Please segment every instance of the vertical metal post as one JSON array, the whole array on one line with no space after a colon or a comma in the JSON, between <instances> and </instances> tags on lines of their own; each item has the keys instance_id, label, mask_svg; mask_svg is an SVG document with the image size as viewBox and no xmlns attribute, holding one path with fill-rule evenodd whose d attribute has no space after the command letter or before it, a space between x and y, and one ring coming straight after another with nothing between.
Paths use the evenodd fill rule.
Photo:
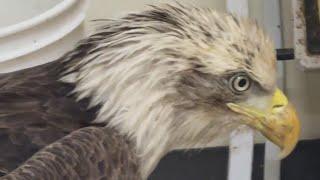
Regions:
<instances>
[{"instance_id":1,"label":"vertical metal post","mask_svg":"<svg viewBox=\"0 0 320 180\"><path fill-rule=\"evenodd\" d=\"M230 138L229 150L230 148L229 157L228 180L251 180L252 168L253 153L254 141L254 134L253 130L249 129L248 127L242 126L242 127L233 132ZM227 0L227 11L231 12L240 16L249 16L249 7L248 0Z\"/></svg>"},{"instance_id":2,"label":"vertical metal post","mask_svg":"<svg viewBox=\"0 0 320 180\"><path fill-rule=\"evenodd\" d=\"M242 126L232 133L229 148L229 163L228 176L228 180L251 180L252 172L253 151L254 149L254 131L245 126Z\"/></svg>"},{"instance_id":3,"label":"vertical metal post","mask_svg":"<svg viewBox=\"0 0 320 180\"><path fill-rule=\"evenodd\" d=\"M273 40L275 44L276 48L283 48L282 39L281 23L280 4L280 0L261 0L263 8L263 24L265 29L269 35ZM280 180L280 161L278 157L280 153L280 150L274 144L269 141L266 141L265 147L265 151L264 174L264 180ZM278 62L278 72L277 77L278 83L278 87L282 89L284 88L284 66L283 62Z\"/></svg>"}]
</instances>

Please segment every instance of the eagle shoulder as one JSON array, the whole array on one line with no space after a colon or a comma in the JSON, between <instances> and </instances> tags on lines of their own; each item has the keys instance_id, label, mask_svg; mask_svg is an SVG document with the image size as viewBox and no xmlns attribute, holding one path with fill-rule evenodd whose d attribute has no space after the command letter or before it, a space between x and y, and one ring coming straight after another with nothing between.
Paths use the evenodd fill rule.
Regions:
<instances>
[{"instance_id":1,"label":"eagle shoulder","mask_svg":"<svg viewBox=\"0 0 320 180\"><path fill-rule=\"evenodd\" d=\"M75 99L70 93L74 87L70 84L63 83L59 81L58 63L50 63L41 66L16 72L0 75L0 172L6 174L17 167L41 148L63 137L71 132L80 128L88 126L90 122L94 119L95 113L94 109L88 110L85 100L78 102Z\"/></svg>"}]
</instances>

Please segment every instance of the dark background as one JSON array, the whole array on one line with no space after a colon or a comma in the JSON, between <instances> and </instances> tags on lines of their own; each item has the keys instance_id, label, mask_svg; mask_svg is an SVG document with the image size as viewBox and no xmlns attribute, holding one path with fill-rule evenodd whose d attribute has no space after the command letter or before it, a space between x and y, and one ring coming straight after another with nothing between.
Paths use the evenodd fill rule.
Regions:
<instances>
[{"instance_id":1,"label":"dark background","mask_svg":"<svg viewBox=\"0 0 320 180\"><path fill-rule=\"evenodd\" d=\"M201 150L193 150L188 152L182 151L176 151L169 154L163 158L158 166L148 180L227 180L228 156L228 148L224 147L220 147L218 148L213 148ZM304 141L300 142L294 152L288 157L281 162L281 180L320 180L320 140L311 140L309 141ZM255 146L254 151L254 156L252 180L263 180L264 149L264 145L260 144Z\"/></svg>"},{"instance_id":2,"label":"dark background","mask_svg":"<svg viewBox=\"0 0 320 180\"><path fill-rule=\"evenodd\" d=\"M213 148L200 150L184 151L176 151L169 154L163 158L156 169L150 176L149 180L227 180L228 156L228 149L225 147L221 147L217 148ZM309 141L304 141L300 142L294 152L288 157L281 162L281 180L320 180L320 140L311 140ZM255 146L254 151L254 160L253 165L252 180L263 180L264 149L264 145L260 144Z\"/></svg>"}]
</instances>

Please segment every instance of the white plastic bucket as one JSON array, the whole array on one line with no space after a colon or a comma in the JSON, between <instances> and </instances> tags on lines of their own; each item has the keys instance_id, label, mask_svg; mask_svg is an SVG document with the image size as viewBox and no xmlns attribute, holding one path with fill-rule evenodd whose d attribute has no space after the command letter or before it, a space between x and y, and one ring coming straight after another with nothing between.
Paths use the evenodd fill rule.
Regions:
<instances>
[{"instance_id":1,"label":"white plastic bucket","mask_svg":"<svg viewBox=\"0 0 320 180\"><path fill-rule=\"evenodd\" d=\"M54 60L73 47L76 42L85 34L82 26L80 26L85 17L85 13L88 6L88 0L30 0L26 1L18 0L0 0L0 11L3 10L0 19L0 73L16 71L17 70L31 67L49 62ZM13 9L10 11L4 12L4 7Z\"/></svg>"}]
</instances>

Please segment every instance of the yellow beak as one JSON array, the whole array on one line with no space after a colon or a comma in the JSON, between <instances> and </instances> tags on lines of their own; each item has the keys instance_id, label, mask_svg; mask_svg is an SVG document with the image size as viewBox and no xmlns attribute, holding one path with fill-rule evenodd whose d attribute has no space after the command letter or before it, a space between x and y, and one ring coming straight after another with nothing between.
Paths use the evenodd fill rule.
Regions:
<instances>
[{"instance_id":1,"label":"yellow beak","mask_svg":"<svg viewBox=\"0 0 320 180\"><path fill-rule=\"evenodd\" d=\"M262 112L262 111L252 107L249 107L232 103L227 104L230 109L236 112L241 114L245 116L244 123L255 129L259 131L267 138L272 142L276 144L281 150L280 158L283 158L287 156L292 152L298 141L300 133L300 123L297 116L296 112L294 108L288 101L286 97L281 90L277 89L274 94L272 98L272 104L268 112Z\"/></svg>"}]
</instances>

